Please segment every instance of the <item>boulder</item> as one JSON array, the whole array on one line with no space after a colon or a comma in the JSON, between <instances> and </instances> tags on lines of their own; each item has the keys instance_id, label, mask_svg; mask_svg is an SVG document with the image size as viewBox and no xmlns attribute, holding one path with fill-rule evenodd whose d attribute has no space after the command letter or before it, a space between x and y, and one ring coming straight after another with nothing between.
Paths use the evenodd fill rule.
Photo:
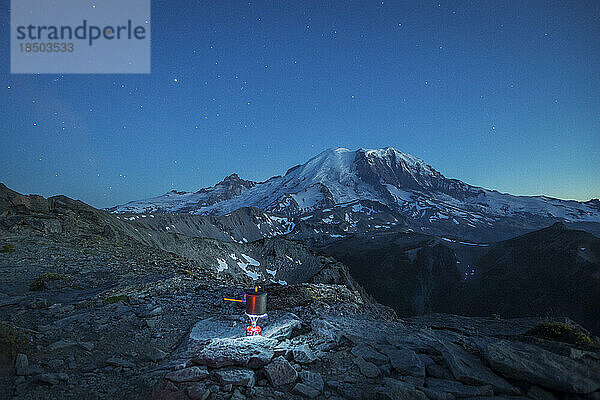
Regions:
<instances>
[{"instance_id":1,"label":"boulder","mask_svg":"<svg viewBox=\"0 0 600 400\"><path fill-rule=\"evenodd\" d=\"M366 361L373 363L377 365L381 365L387 363L388 363L388 357L374 349L374 348L367 344L360 344L353 347L351 351L352 354L357 357L362 357Z\"/></svg>"},{"instance_id":2,"label":"boulder","mask_svg":"<svg viewBox=\"0 0 600 400\"><path fill-rule=\"evenodd\" d=\"M360 400L364 398L362 391L353 383L339 382L335 389L338 393L346 399L351 400Z\"/></svg>"},{"instance_id":3,"label":"boulder","mask_svg":"<svg viewBox=\"0 0 600 400\"><path fill-rule=\"evenodd\" d=\"M313 372L305 370L299 373L300 381L304 384L312 387L320 392L322 392L324 388L324 382L320 373Z\"/></svg>"},{"instance_id":4,"label":"boulder","mask_svg":"<svg viewBox=\"0 0 600 400\"><path fill-rule=\"evenodd\" d=\"M264 367L264 372L272 386L280 386L288 384L295 382L298 376L298 373L286 359L280 356L273 359L269 364Z\"/></svg>"},{"instance_id":5,"label":"boulder","mask_svg":"<svg viewBox=\"0 0 600 400\"><path fill-rule=\"evenodd\" d=\"M15 369L16 375L20 376L27 375L27 374L29 367L28 357L24 354L20 353L16 355L15 364Z\"/></svg>"},{"instance_id":6,"label":"boulder","mask_svg":"<svg viewBox=\"0 0 600 400\"><path fill-rule=\"evenodd\" d=\"M292 355L292 350L293 348L289 342L290 341L284 340L286 341L281 342L275 346L274 351L274 355L275 357L280 356L282 356L287 359L291 359Z\"/></svg>"},{"instance_id":7,"label":"boulder","mask_svg":"<svg viewBox=\"0 0 600 400\"><path fill-rule=\"evenodd\" d=\"M299 395L306 398L316 398L320 393L318 390L310 386L306 385L302 383L297 383L292 390L292 393Z\"/></svg>"},{"instance_id":8,"label":"boulder","mask_svg":"<svg viewBox=\"0 0 600 400\"><path fill-rule=\"evenodd\" d=\"M162 360L166 358L167 357L167 353L156 347L151 347L145 354L147 359L153 362L157 362Z\"/></svg>"},{"instance_id":9,"label":"boulder","mask_svg":"<svg viewBox=\"0 0 600 400\"><path fill-rule=\"evenodd\" d=\"M338 328L328 321L323 319L313 319L310 324L312 331L315 335L324 339L329 342L338 342L341 336L341 332L339 328Z\"/></svg>"},{"instance_id":10,"label":"boulder","mask_svg":"<svg viewBox=\"0 0 600 400\"><path fill-rule=\"evenodd\" d=\"M202 384L195 384L197 385L189 386L187 389L187 393L188 397L192 400L206 400L210 396L211 392L209 388L206 385Z\"/></svg>"},{"instance_id":11,"label":"boulder","mask_svg":"<svg viewBox=\"0 0 600 400\"><path fill-rule=\"evenodd\" d=\"M370 378L374 378L378 377L381 373L380 369L374 364L363 359L362 357L358 356L353 359L353 361L358 367L360 371L365 377Z\"/></svg>"},{"instance_id":12,"label":"boulder","mask_svg":"<svg viewBox=\"0 0 600 400\"><path fill-rule=\"evenodd\" d=\"M173 371L168 373L165 378L173 382L178 382L176 383L185 382L193 382L202 380L208 377L209 375L207 368L198 366L191 367Z\"/></svg>"},{"instance_id":13,"label":"boulder","mask_svg":"<svg viewBox=\"0 0 600 400\"><path fill-rule=\"evenodd\" d=\"M255 378L255 374L253 370L247 368L233 367L229 367L225 368L219 369L213 372L218 382L222 385L226 385L230 384L234 386L238 386L253 387L256 381Z\"/></svg>"},{"instance_id":14,"label":"boulder","mask_svg":"<svg viewBox=\"0 0 600 400\"><path fill-rule=\"evenodd\" d=\"M393 368L399 373L403 375L408 375L420 377L425 377L425 367L420 359L414 351L407 349L398 349L386 347L382 349L388 357Z\"/></svg>"},{"instance_id":15,"label":"boulder","mask_svg":"<svg viewBox=\"0 0 600 400\"><path fill-rule=\"evenodd\" d=\"M301 364L309 364L315 361L317 358L313 351L306 345L300 345L295 347L292 351L294 360Z\"/></svg>"},{"instance_id":16,"label":"boulder","mask_svg":"<svg viewBox=\"0 0 600 400\"><path fill-rule=\"evenodd\" d=\"M586 394L600 389L600 371L597 366L593 366L550 352L539 347L522 343L501 340L487 344L484 348L484 357L494 371L506 377L539 385L553 390L571 393Z\"/></svg>"}]
</instances>

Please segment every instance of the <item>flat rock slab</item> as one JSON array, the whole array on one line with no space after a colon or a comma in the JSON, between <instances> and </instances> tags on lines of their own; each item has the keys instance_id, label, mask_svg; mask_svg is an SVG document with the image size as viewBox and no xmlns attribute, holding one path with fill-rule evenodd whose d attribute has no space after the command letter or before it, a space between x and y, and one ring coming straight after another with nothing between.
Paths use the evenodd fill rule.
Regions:
<instances>
[{"instance_id":1,"label":"flat rock slab","mask_svg":"<svg viewBox=\"0 0 600 400\"><path fill-rule=\"evenodd\" d=\"M427 378L426 381L427 388L434 391L450 393L456 397L469 397L490 396L494 395L492 387L488 385L484 386L470 386L454 381L431 378Z\"/></svg>"},{"instance_id":2,"label":"flat rock slab","mask_svg":"<svg viewBox=\"0 0 600 400\"><path fill-rule=\"evenodd\" d=\"M429 400L423 392L417 389L411 384L391 378L383 378L383 387L376 388L370 397L383 400Z\"/></svg>"},{"instance_id":3,"label":"flat rock slab","mask_svg":"<svg viewBox=\"0 0 600 400\"><path fill-rule=\"evenodd\" d=\"M193 382L202 380L210 376L206 367L193 366L191 367L173 371L167 374L165 378L171 381L179 383L182 382Z\"/></svg>"},{"instance_id":4,"label":"flat rock slab","mask_svg":"<svg viewBox=\"0 0 600 400\"><path fill-rule=\"evenodd\" d=\"M492 372L478 357L467 352L460 347L452 343L441 343L441 341L438 349L442 354L455 379L463 383L473 385L489 385L493 387L495 392L513 395L517 395L521 392L505 380Z\"/></svg>"},{"instance_id":5,"label":"flat rock slab","mask_svg":"<svg viewBox=\"0 0 600 400\"><path fill-rule=\"evenodd\" d=\"M198 341L206 341L216 339L220 339L244 337L246 328L249 324L249 320L240 321L240 316L227 316L223 317L213 317L202 320L195 324L190 333L189 338ZM293 329L300 327L301 321L296 315L286 312L272 311L267 318L259 319L258 323L262 328L262 336L278 340L283 340L290 337Z\"/></svg>"},{"instance_id":6,"label":"flat rock slab","mask_svg":"<svg viewBox=\"0 0 600 400\"><path fill-rule=\"evenodd\" d=\"M600 389L600 369L548 351L536 346L515 342L499 341L487 344L484 348L484 357L490 365L492 369L506 377L517 380L537 384L544 387L563 392L584 394L593 392Z\"/></svg>"},{"instance_id":7,"label":"flat rock slab","mask_svg":"<svg viewBox=\"0 0 600 400\"><path fill-rule=\"evenodd\" d=\"M75 341L62 339L49 345L48 348L50 351L54 351L70 347L74 347L78 345L79 344Z\"/></svg>"},{"instance_id":8,"label":"flat rock slab","mask_svg":"<svg viewBox=\"0 0 600 400\"><path fill-rule=\"evenodd\" d=\"M197 322L193 327L189 335L190 339L200 341L207 341L217 339L235 338L244 336L246 326L237 318L223 318L211 317Z\"/></svg>"},{"instance_id":9,"label":"flat rock slab","mask_svg":"<svg viewBox=\"0 0 600 400\"><path fill-rule=\"evenodd\" d=\"M268 317L264 322L264 328L260 319L259 324L262 328L263 326L262 335L263 336L279 340L283 340L289 338L293 330L299 328L302 322L295 314L287 312L274 311L269 313Z\"/></svg>"},{"instance_id":10,"label":"flat rock slab","mask_svg":"<svg viewBox=\"0 0 600 400\"><path fill-rule=\"evenodd\" d=\"M425 377L425 366L421 360L414 351L407 349L383 348L381 349L388 357L393 368L402 375L408 375L418 377Z\"/></svg>"},{"instance_id":11,"label":"flat rock slab","mask_svg":"<svg viewBox=\"0 0 600 400\"><path fill-rule=\"evenodd\" d=\"M238 366L254 368L259 368L269 363L273 356L277 340L260 336L245 337L229 339L215 339L202 348L193 359L194 364L203 365L214 368L220 368L228 366Z\"/></svg>"},{"instance_id":12,"label":"flat rock slab","mask_svg":"<svg viewBox=\"0 0 600 400\"><path fill-rule=\"evenodd\" d=\"M360 344L352 348L351 353L357 357L362 357L366 361L373 363L377 365L382 365L388 363L388 358L386 355L382 354L369 345L367 344Z\"/></svg>"},{"instance_id":13,"label":"flat rock slab","mask_svg":"<svg viewBox=\"0 0 600 400\"><path fill-rule=\"evenodd\" d=\"M111 357L106 360L106 364L117 367L127 368L131 368L132 369L136 368L136 364L134 363L130 360L118 357L112 356L114 357Z\"/></svg>"},{"instance_id":14,"label":"flat rock slab","mask_svg":"<svg viewBox=\"0 0 600 400\"><path fill-rule=\"evenodd\" d=\"M255 374L253 370L247 368L231 367L215 370L213 373L216 378L221 385L226 385L230 384L234 386L238 386L253 387L256 381L255 378Z\"/></svg>"}]
</instances>

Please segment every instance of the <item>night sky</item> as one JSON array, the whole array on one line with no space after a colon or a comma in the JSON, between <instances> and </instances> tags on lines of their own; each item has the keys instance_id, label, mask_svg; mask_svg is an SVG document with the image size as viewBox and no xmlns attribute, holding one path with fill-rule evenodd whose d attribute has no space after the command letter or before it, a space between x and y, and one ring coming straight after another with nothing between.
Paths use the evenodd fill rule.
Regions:
<instances>
[{"instance_id":1,"label":"night sky","mask_svg":"<svg viewBox=\"0 0 600 400\"><path fill-rule=\"evenodd\" d=\"M11 75L9 69L9 1L0 4L1 27L0 60L0 181L19 192L49 195L64 194L101 208L162 194L172 189L194 191L213 184L234 172L247 179L266 180L330 147L374 148L391 146L421 158L448 177L514 194L544 195L585 201L600 194L600 1L441 1L298 1L259 2L179 1L152 1L152 73L148 75Z\"/></svg>"}]
</instances>

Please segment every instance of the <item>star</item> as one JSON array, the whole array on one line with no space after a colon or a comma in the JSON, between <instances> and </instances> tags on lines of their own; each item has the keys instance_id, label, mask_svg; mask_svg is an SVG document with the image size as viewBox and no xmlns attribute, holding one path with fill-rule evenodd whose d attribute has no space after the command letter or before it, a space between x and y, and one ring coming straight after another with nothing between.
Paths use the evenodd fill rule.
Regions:
<instances>
[{"instance_id":1,"label":"star","mask_svg":"<svg viewBox=\"0 0 600 400\"><path fill-rule=\"evenodd\" d=\"M178 78L173 78L173 81L177 83L178 82Z\"/></svg>"}]
</instances>

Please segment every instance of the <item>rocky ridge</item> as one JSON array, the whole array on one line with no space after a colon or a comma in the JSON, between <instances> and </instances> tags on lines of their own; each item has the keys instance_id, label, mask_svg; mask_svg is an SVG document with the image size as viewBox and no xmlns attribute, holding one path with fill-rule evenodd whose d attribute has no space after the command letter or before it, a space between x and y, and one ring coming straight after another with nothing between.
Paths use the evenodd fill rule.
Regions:
<instances>
[{"instance_id":1,"label":"rocky ridge","mask_svg":"<svg viewBox=\"0 0 600 400\"><path fill-rule=\"evenodd\" d=\"M545 321L538 319L503 320L496 318L470 318L441 314L400 320L392 310L375 302L353 281L344 265L289 241L267 239L248 244L229 243L151 231L65 197L45 199L4 190L0 194L0 266L5 283L0 294L0 397L10 399L242 399L288 398L395 399L403 398L436 399L505 397L539 399L599 398L599 351L592 344L597 340L571 322L566 324L591 342L563 343L530 335L531 330ZM254 282L247 271L267 276L293 249L296 253L285 269L290 285L280 285L261 278L268 294L268 318L262 322L264 337L242 337L247 321L239 304L222 301L223 297L241 297L243 288ZM218 270L214 257L225 257L233 253L238 261L227 261L228 274ZM260 268L244 260L243 253L260 263Z\"/></svg>"}]
</instances>

